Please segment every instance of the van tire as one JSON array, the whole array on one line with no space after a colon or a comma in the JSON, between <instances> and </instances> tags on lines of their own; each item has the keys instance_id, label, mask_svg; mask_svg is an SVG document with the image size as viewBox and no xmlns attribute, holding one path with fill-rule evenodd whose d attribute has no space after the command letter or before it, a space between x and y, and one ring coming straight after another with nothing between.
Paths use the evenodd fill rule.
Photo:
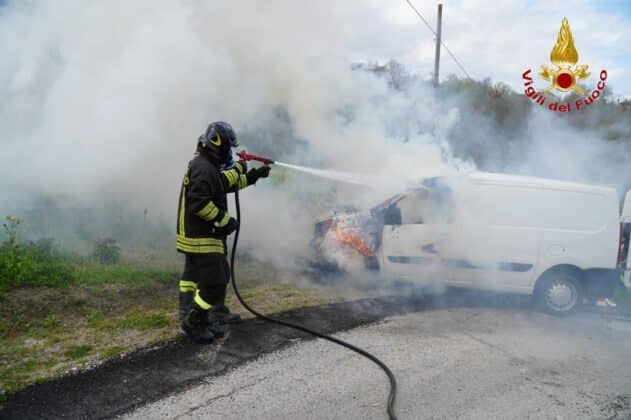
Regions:
<instances>
[{"instance_id":1,"label":"van tire","mask_svg":"<svg viewBox=\"0 0 631 420\"><path fill-rule=\"evenodd\" d=\"M549 314L556 316L566 316L576 311L583 301L583 293L580 281L572 272L557 272L547 274L538 282L534 296L536 306L540 309Z\"/></svg>"}]
</instances>

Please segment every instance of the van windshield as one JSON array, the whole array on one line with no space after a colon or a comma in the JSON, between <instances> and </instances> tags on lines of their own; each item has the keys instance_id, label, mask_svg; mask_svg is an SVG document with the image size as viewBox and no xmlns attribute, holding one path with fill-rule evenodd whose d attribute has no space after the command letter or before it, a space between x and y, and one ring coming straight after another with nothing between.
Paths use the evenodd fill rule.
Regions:
<instances>
[{"instance_id":1,"label":"van windshield","mask_svg":"<svg viewBox=\"0 0 631 420\"><path fill-rule=\"evenodd\" d=\"M454 208L452 193L450 189L443 185L441 188L417 188L392 197L379 205L371 209L371 214L381 220L386 224L394 225L403 224L449 223L453 220Z\"/></svg>"}]
</instances>

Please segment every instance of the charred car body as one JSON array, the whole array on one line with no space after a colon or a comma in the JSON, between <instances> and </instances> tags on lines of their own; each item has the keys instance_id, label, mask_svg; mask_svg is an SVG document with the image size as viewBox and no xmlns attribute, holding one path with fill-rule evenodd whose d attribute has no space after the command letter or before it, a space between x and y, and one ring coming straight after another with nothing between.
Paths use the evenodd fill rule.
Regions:
<instances>
[{"instance_id":1,"label":"charred car body","mask_svg":"<svg viewBox=\"0 0 631 420\"><path fill-rule=\"evenodd\" d=\"M532 295L543 309L552 314L564 315L573 311L587 298L610 297L626 265L629 229L623 229L623 221L631 222L631 204L624 207L621 216L615 188L512 175L474 172L463 176L431 178L401 194L396 195L368 211L335 216L317 223L313 242L322 258L342 267L351 259L365 268L379 271L384 280L403 280L429 287L455 286Z\"/></svg>"}]
</instances>

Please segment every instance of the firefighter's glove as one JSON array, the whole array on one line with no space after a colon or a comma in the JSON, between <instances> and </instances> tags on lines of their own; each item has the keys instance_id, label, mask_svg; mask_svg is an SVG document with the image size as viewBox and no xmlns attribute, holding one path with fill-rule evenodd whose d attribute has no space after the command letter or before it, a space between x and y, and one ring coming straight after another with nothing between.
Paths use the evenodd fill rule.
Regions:
<instances>
[{"instance_id":1,"label":"firefighter's glove","mask_svg":"<svg viewBox=\"0 0 631 420\"><path fill-rule=\"evenodd\" d=\"M215 233L221 236L228 236L234 232L235 232L239 225L239 222L235 219L236 218L230 217L228 221L225 225L221 226L215 226Z\"/></svg>"},{"instance_id":2,"label":"firefighter's glove","mask_svg":"<svg viewBox=\"0 0 631 420\"><path fill-rule=\"evenodd\" d=\"M259 176L259 178L266 178L268 177L271 170L271 167L266 165L264 166L262 166L256 169Z\"/></svg>"},{"instance_id":3,"label":"firefighter's glove","mask_svg":"<svg viewBox=\"0 0 631 420\"><path fill-rule=\"evenodd\" d=\"M255 184L258 179L263 178L267 178L271 169L269 166L260 166L262 167L250 169L247 174L246 176L248 181L248 185L252 185Z\"/></svg>"}]
</instances>

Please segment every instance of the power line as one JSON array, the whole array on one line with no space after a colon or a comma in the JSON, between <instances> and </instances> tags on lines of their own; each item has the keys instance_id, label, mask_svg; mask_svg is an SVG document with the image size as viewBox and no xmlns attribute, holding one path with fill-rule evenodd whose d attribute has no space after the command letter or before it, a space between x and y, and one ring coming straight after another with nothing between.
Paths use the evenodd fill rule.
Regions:
<instances>
[{"instance_id":1,"label":"power line","mask_svg":"<svg viewBox=\"0 0 631 420\"><path fill-rule=\"evenodd\" d=\"M460 62L446 45L441 39L440 45L441 44L468 79L472 79L471 77ZM436 36L438 36L436 32L415 6L412 4L410 0L405 0L406 2L413 10L431 32Z\"/></svg>"}]
</instances>

